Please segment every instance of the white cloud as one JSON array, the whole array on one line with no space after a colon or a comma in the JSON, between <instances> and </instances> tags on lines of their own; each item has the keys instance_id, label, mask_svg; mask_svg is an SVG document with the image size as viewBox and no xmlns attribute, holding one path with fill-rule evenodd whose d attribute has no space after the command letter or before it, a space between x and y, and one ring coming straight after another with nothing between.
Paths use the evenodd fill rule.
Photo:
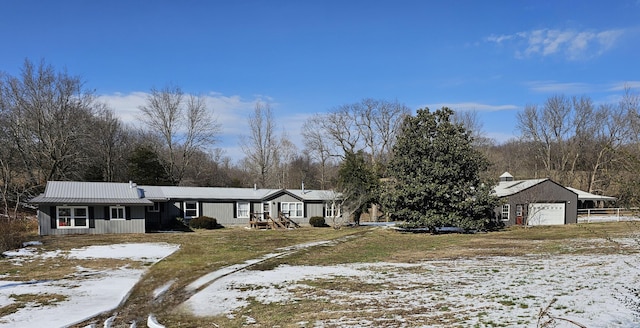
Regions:
<instances>
[{"instance_id":1,"label":"white cloud","mask_svg":"<svg viewBox=\"0 0 640 328\"><path fill-rule=\"evenodd\" d=\"M626 82L621 82L615 83L607 90L609 91L623 91L628 88L632 90L640 91L640 81L624 81Z\"/></svg>"},{"instance_id":2,"label":"white cloud","mask_svg":"<svg viewBox=\"0 0 640 328\"><path fill-rule=\"evenodd\" d=\"M556 94L585 94L607 92L617 92L622 91L628 88L632 90L636 90L640 89L640 81L621 81L602 84L591 84L579 82L567 82L545 81L530 81L525 83L531 91L539 93Z\"/></svg>"},{"instance_id":3,"label":"white cloud","mask_svg":"<svg viewBox=\"0 0 640 328\"><path fill-rule=\"evenodd\" d=\"M249 98L244 98L238 95L227 96L216 92L211 92L203 95L208 108L212 110L217 121L221 128L221 132L219 136L219 143L215 146L222 149L228 157L235 161L241 159L244 155L241 150L240 143L242 136L249 134L248 116L252 113L257 102L268 103L271 107L278 126L276 133L281 134L285 129L290 140L300 148L302 148L300 132L301 126L309 115L301 114L292 114L278 111L279 106L272 98L262 95L254 95ZM139 107L145 105L149 93L143 92L132 92L127 94L119 93L100 95L99 100L107 104L124 123L139 128L144 128L143 121L140 117Z\"/></svg>"},{"instance_id":4,"label":"white cloud","mask_svg":"<svg viewBox=\"0 0 640 328\"><path fill-rule=\"evenodd\" d=\"M571 94L588 93L593 91L597 89L597 86L584 83L574 82L565 83L561 83L554 81L531 81L526 83L532 91L540 93L564 93Z\"/></svg>"},{"instance_id":5,"label":"white cloud","mask_svg":"<svg viewBox=\"0 0 640 328\"><path fill-rule=\"evenodd\" d=\"M463 102L461 103L444 103L428 104L424 106L421 106L421 108L426 107L433 109L439 109L443 107L448 107L454 110L463 111L478 111L489 112L507 110L516 110L520 108L515 105L493 105L471 102Z\"/></svg>"},{"instance_id":6,"label":"white cloud","mask_svg":"<svg viewBox=\"0 0 640 328\"><path fill-rule=\"evenodd\" d=\"M508 43L513 43L516 48L515 53L516 57L522 58L526 58L538 55L542 56L561 55L570 60L581 60L588 59L602 55L603 53L612 48L625 31L621 29L614 29L599 31L594 31L590 30L580 31L569 29L562 30L558 29L537 29L539 30L524 31L509 35L492 35L486 38L486 41L502 45Z\"/></svg>"},{"instance_id":7,"label":"white cloud","mask_svg":"<svg viewBox=\"0 0 640 328\"><path fill-rule=\"evenodd\" d=\"M132 92L128 94L118 93L103 95L98 96L98 100L107 104L124 123L138 127L141 125L141 121L138 119L139 107L145 104L148 94L144 92Z\"/></svg>"}]
</instances>

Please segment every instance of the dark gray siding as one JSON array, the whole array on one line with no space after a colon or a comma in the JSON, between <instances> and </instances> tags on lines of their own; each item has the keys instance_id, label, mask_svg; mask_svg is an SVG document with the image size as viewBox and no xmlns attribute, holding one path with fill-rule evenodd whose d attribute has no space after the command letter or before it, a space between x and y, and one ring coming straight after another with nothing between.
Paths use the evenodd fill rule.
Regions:
<instances>
[{"instance_id":1,"label":"dark gray siding","mask_svg":"<svg viewBox=\"0 0 640 328\"><path fill-rule=\"evenodd\" d=\"M537 203L565 203L565 224L577 223L577 207L578 203L577 194L550 180L546 180L532 187L512 195L503 197L505 204L510 204L510 209L509 220L503 221L506 226L516 225L516 208L518 204L523 204L526 218L528 204ZM501 211L501 207L495 210L498 216Z\"/></svg>"}]
</instances>

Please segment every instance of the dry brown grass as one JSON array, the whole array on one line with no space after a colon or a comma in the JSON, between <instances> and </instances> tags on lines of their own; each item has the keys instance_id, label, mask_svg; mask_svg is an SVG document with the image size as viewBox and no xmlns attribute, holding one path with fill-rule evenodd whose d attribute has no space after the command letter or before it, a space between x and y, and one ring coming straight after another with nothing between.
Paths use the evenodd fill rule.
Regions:
<instances>
[{"instance_id":1,"label":"dry brown grass","mask_svg":"<svg viewBox=\"0 0 640 328\"><path fill-rule=\"evenodd\" d=\"M201 327L206 326L243 327L248 317L259 318L260 322L256 327L312 327L314 321L340 318L352 310L379 323L381 327L392 326L394 316L404 315L400 309L385 313L373 310L365 314L358 312L356 303L351 309L329 303L321 304L301 298L290 304L266 305L255 302L249 307L238 310L233 317L199 318L173 310L190 296L183 290L186 285L203 275L229 265L240 263L274 252L279 248L313 241L334 240L333 246L317 246L305 249L284 258L275 258L251 269L267 270L281 264L298 265L324 265L381 262L412 263L433 259L464 258L490 256L519 256L527 254L562 254L635 252L638 247L616 243L617 238L637 238L640 234L640 227L635 223L624 222L550 227L514 228L483 234L457 234L439 235L400 233L389 229L373 228L346 228L341 230L312 228L283 231L262 231L233 228L218 230L206 230L189 233L120 235L93 235L46 237L40 238L43 243L42 249L47 251L60 250L64 251L83 246L120 243L163 242L180 245L180 250L150 268L124 305L118 311L118 321L123 326L134 320L144 322L148 313L156 314L160 322L169 327ZM1 260L1 273L16 279L53 279L73 275L77 266L96 269L121 267L130 263L120 260L44 260L27 263L21 268L13 266L6 260ZM345 281L315 281L310 284L320 284L346 291L377 290L384 287L376 284L356 284ZM423 318L416 316L416 325L455 325L452 317L435 309L421 309L436 314ZM154 290L169 281L176 281L161 300L154 300L152 296ZM455 305L443 303L437 307L445 309ZM298 290L301 294L310 291Z\"/></svg>"}]
</instances>

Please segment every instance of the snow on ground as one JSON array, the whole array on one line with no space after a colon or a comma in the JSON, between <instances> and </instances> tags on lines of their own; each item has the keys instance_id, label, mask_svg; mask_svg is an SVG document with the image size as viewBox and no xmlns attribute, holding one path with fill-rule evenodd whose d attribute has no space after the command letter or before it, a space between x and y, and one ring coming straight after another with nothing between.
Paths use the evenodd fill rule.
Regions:
<instances>
[{"instance_id":1,"label":"snow on ground","mask_svg":"<svg viewBox=\"0 0 640 328\"><path fill-rule=\"evenodd\" d=\"M44 306L36 304L28 304L14 313L0 318L0 327L62 327L83 321L98 314L116 308L142 276L145 270L124 267L99 271L78 267L75 275L70 277L58 280L21 282L17 281L0 281L0 307L6 306L16 302L16 296L27 294L41 294L62 295L67 299L56 301L52 305ZM15 264L19 265L21 261L28 261L38 257L46 258L61 257L76 259L98 259L102 258L117 259L125 259L147 263L154 263L178 250L179 246L163 243L131 243L124 244L93 246L75 249L65 253L57 251L38 253L36 249L30 247L10 252L2 253Z\"/></svg>"},{"instance_id":2,"label":"snow on ground","mask_svg":"<svg viewBox=\"0 0 640 328\"><path fill-rule=\"evenodd\" d=\"M640 219L636 216L631 216L601 215L592 215L588 216L578 216L578 223L588 223L609 222L633 221L639 221Z\"/></svg>"},{"instance_id":3,"label":"snow on ground","mask_svg":"<svg viewBox=\"0 0 640 328\"><path fill-rule=\"evenodd\" d=\"M640 327L640 317L628 306L640 302L628 288L638 288L640 281L640 270L636 265L639 255L618 255L579 255L500 257L428 261L416 264L380 263L367 263L326 266L281 266L269 271L241 271L222 277L190 298L181 307L197 316L232 315L234 311L246 306L253 300L266 304L275 303L294 303L304 299L337 305L341 310L315 323L315 327L376 327L383 326L410 327L432 323L437 319L466 326L480 326L536 327L539 311L547 306L554 298L558 299L550 308L551 315L575 321L589 327ZM381 287L372 289L366 287L364 292L341 288L339 284L346 281ZM336 288L324 288L308 286L304 281L325 279L334 281Z\"/></svg>"}]
</instances>

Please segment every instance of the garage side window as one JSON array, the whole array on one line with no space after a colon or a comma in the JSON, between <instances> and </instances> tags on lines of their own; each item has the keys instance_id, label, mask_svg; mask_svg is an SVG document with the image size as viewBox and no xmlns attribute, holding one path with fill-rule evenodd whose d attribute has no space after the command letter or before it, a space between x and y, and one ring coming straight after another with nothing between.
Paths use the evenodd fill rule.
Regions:
<instances>
[{"instance_id":1,"label":"garage side window","mask_svg":"<svg viewBox=\"0 0 640 328\"><path fill-rule=\"evenodd\" d=\"M510 205L509 204L505 204L502 206L501 215L501 219L505 221L509 220L510 209Z\"/></svg>"},{"instance_id":2,"label":"garage side window","mask_svg":"<svg viewBox=\"0 0 640 328\"><path fill-rule=\"evenodd\" d=\"M88 228L88 207L82 206L58 206L57 209L57 220L56 220L58 228Z\"/></svg>"}]
</instances>

